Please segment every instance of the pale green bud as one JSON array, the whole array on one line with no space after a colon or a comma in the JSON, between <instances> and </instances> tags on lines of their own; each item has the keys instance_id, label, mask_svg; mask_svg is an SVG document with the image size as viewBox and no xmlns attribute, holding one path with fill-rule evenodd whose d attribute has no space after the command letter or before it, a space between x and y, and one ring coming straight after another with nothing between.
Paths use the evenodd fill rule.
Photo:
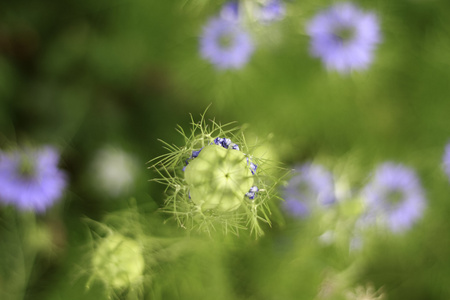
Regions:
<instances>
[{"instance_id":1,"label":"pale green bud","mask_svg":"<svg viewBox=\"0 0 450 300\"><path fill-rule=\"evenodd\" d=\"M118 289L125 288L140 281L143 275L144 268L145 264L141 247L136 241L118 234L113 234L101 240L92 257L92 264L94 271L95 269L96 276L110 286Z\"/></svg>"},{"instance_id":2,"label":"pale green bud","mask_svg":"<svg viewBox=\"0 0 450 300\"><path fill-rule=\"evenodd\" d=\"M244 135L239 127L229 128L233 123L223 125L212 120L208 125L203 114L201 121L197 122L192 121L192 129L189 135L180 126L178 131L184 136L184 146L172 145L163 141L165 147L169 152L151 160L151 167L159 174L153 181L167 185L166 197L162 211L171 214L181 227L190 230L195 229L211 234L219 230L226 234L233 233L238 235L240 231L248 229L249 233L261 236L263 232L260 222L271 224L269 217L274 206L269 205L270 199L275 198L276 185L281 181L280 169L271 159L254 156L253 151L258 145L248 146ZM261 149L265 154L267 149Z\"/></svg>"},{"instance_id":3,"label":"pale green bud","mask_svg":"<svg viewBox=\"0 0 450 300\"><path fill-rule=\"evenodd\" d=\"M247 158L244 153L231 149L226 149L220 146L214 145L208 145L202 149L198 157L191 162L185 169L185 180L189 187L191 200L203 210L209 210L214 209L218 211L225 212L236 210L242 204L245 195L253 185L254 180L250 170Z\"/></svg>"}]
</instances>

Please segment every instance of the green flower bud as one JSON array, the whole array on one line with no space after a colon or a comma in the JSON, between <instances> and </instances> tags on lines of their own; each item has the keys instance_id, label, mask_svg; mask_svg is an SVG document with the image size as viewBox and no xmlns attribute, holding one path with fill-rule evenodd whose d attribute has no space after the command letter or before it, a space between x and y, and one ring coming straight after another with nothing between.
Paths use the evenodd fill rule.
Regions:
<instances>
[{"instance_id":1,"label":"green flower bud","mask_svg":"<svg viewBox=\"0 0 450 300\"><path fill-rule=\"evenodd\" d=\"M223 125L212 120L208 124L202 114L201 122L192 122L192 130L188 135L185 130L179 127L178 132L184 136L184 146L172 145L163 141L164 146L169 152L150 161L158 176L152 180L168 186L165 190L166 197L162 211L171 214L181 227L190 230L194 229L211 234L221 229L224 234L231 232L238 235L241 230L247 230L256 236L260 236L264 233L260 223L272 224L270 220L271 210L274 206L270 204L271 198L277 198L275 186L280 182L282 176L279 168L275 162L254 155L253 151L259 145L249 145L240 127L229 128L233 123Z\"/></svg>"},{"instance_id":2,"label":"green flower bud","mask_svg":"<svg viewBox=\"0 0 450 300\"><path fill-rule=\"evenodd\" d=\"M101 240L92 257L92 265L97 277L98 277L110 286L117 289L126 288L135 283L139 282L143 274L145 264L141 247L136 241L118 234L113 234Z\"/></svg>"},{"instance_id":3,"label":"green flower bud","mask_svg":"<svg viewBox=\"0 0 450 300\"><path fill-rule=\"evenodd\" d=\"M226 149L220 146L214 145L210 145L203 148L198 157L191 162L185 169L185 180L189 187L191 200L203 210L207 210L214 209L218 211L225 212L236 210L241 205L245 195L253 185L254 180L247 161L245 154L239 151L231 149Z\"/></svg>"}]
</instances>

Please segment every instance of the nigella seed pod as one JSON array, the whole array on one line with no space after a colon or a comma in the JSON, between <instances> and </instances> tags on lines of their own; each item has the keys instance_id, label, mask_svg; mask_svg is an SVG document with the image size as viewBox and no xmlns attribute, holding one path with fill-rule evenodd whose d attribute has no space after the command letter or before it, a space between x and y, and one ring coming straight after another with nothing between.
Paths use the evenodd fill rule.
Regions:
<instances>
[{"instance_id":1,"label":"nigella seed pod","mask_svg":"<svg viewBox=\"0 0 450 300\"><path fill-rule=\"evenodd\" d=\"M113 288L118 289L124 289L133 285L140 281L142 278L145 265L142 249L138 242L134 240L118 234L111 234L101 240L92 257L92 267L97 277Z\"/></svg>"},{"instance_id":2,"label":"nigella seed pod","mask_svg":"<svg viewBox=\"0 0 450 300\"><path fill-rule=\"evenodd\" d=\"M185 171L185 179L188 185L192 201L204 210L214 209L223 212L236 210L241 204L246 193L251 187L254 181L250 169L247 167L245 154L239 151L234 151L215 145L209 145L204 148L199 156L188 165Z\"/></svg>"},{"instance_id":3,"label":"nigella seed pod","mask_svg":"<svg viewBox=\"0 0 450 300\"><path fill-rule=\"evenodd\" d=\"M258 236L263 234L260 222L270 223L270 214L269 203L272 198L278 198L273 193L277 190L275 186L280 180L280 169L274 166L274 162L253 155L248 146L245 138L239 127L228 129L231 124L221 125L212 120L210 125L203 118L199 123L192 122L192 133L186 134L184 129L178 130L185 138L185 145L181 147L165 143L166 147L170 152L152 160L151 168L155 170L159 176L153 180L166 185L166 198L162 211L171 214L181 227L189 230L196 229L210 234L220 228L225 233L231 232L238 234L240 230L248 230Z\"/></svg>"},{"instance_id":4,"label":"nigella seed pod","mask_svg":"<svg viewBox=\"0 0 450 300\"><path fill-rule=\"evenodd\" d=\"M242 195L249 189L246 187L254 181L250 176L255 174L257 166L253 163L249 163L249 159L241 152L239 152L239 146L233 143L227 138L223 138L217 137L204 151L203 148L197 151L192 151L192 155L185 163L189 164L189 159L197 158L203 150L201 157L188 166L183 166L183 172L188 171L185 175L186 182L189 184L189 198L204 210L216 209L219 211L231 211L239 208L243 199ZM237 150L228 155L227 150ZM196 196L192 199L191 192ZM243 162L246 161L249 167Z\"/></svg>"}]
</instances>

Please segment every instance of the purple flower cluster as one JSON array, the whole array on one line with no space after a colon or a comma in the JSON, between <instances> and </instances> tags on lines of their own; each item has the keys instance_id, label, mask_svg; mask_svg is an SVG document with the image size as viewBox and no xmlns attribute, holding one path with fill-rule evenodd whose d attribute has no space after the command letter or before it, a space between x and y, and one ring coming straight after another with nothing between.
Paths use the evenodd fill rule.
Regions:
<instances>
[{"instance_id":1,"label":"purple flower cluster","mask_svg":"<svg viewBox=\"0 0 450 300\"><path fill-rule=\"evenodd\" d=\"M306 32L311 37L310 50L312 55L321 59L328 70L335 70L340 73L348 73L354 70L362 70L368 68L372 61L377 44L381 41L380 26L377 16L371 12L366 12L350 2L343 2L331 6L318 13L307 23ZM254 44L250 35L244 28L245 16L238 1L229 1L224 4L218 16L214 17L204 26L202 35L200 39L200 52L202 57L209 61L219 69L240 69L248 62L254 51ZM246 7L252 19L264 24L268 24L283 19L286 14L286 8L283 0L264 0Z\"/></svg>"},{"instance_id":2,"label":"purple flower cluster","mask_svg":"<svg viewBox=\"0 0 450 300\"><path fill-rule=\"evenodd\" d=\"M59 154L53 147L45 147L38 150L27 149L10 153L0 153L0 201L6 204L10 204L15 206L21 210L30 210L40 213L44 212L56 202L62 195L67 184L65 173L58 168Z\"/></svg>"},{"instance_id":3,"label":"purple flower cluster","mask_svg":"<svg viewBox=\"0 0 450 300\"><path fill-rule=\"evenodd\" d=\"M421 184L414 170L403 165L390 162L386 162L377 167L368 183L362 190L360 195L364 205L364 210L359 216L355 225L359 231L374 225L380 225L387 228L394 233L401 233L410 228L423 214L426 204L425 194ZM333 175L320 165L308 163L295 168L293 176L284 190L284 209L293 216L303 217L309 215L314 208L328 207L336 201ZM447 145L444 157L444 167L450 167L450 145Z\"/></svg>"},{"instance_id":4,"label":"purple flower cluster","mask_svg":"<svg viewBox=\"0 0 450 300\"><path fill-rule=\"evenodd\" d=\"M250 35L244 28L241 19L239 3L236 1L228 1L221 9L219 16L211 18L209 22L204 26L200 41L200 53L203 58L211 62L217 68L222 70L227 69L239 69L246 65L255 49L253 40ZM266 3L255 8L255 16L261 22L266 24L283 18L285 13L285 8L283 3L279 0L270 0Z\"/></svg>"},{"instance_id":5,"label":"purple flower cluster","mask_svg":"<svg viewBox=\"0 0 450 300\"><path fill-rule=\"evenodd\" d=\"M380 41L379 23L375 14L364 12L354 5L350 3L338 3L323 11L314 17L307 26L307 32L311 37L311 52L313 56L321 58L327 68L343 73L347 73L353 70L359 70L367 68L371 63L373 59L373 52L376 46Z\"/></svg>"},{"instance_id":6,"label":"purple flower cluster","mask_svg":"<svg viewBox=\"0 0 450 300\"><path fill-rule=\"evenodd\" d=\"M377 221L387 226L394 233L402 232L411 227L416 220L422 216L425 205L425 199L424 192L417 176L414 170L399 164L395 164L391 162L387 162L380 165L375 171L372 179L364 189L362 194L367 207L367 212L364 218L367 222L372 222Z\"/></svg>"},{"instance_id":7,"label":"purple flower cluster","mask_svg":"<svg viewBox=\"0 0 450 300\"><path fill-rule=\"evenodd\" d=\"M329 206L334 203L336 200L334 189L334 182L333 175L321 165L309 163L307 163L294 169L294 176L293 176L284 190L284 207L287 212L295 216L301 217L305 217L310 214L313 209L318 208L324 208Z\"/></svg>"}]
</instances>

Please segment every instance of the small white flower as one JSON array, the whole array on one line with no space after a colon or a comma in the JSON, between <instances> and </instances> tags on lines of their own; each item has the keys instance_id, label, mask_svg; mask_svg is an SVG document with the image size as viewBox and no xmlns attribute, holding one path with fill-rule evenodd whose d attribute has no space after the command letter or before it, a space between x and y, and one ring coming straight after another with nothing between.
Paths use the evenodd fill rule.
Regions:
<instances>
[{"instance_id":1,"label":"small white flower","mask_svg":"<svg viewBox=\"0 0 450 300\"><path fill-rule=\"evenodd\" d=\"M106 146L97 153L92 165L92 170L95 184L101 189L101 191L106 193L110 196L116 197L121 195L133 186L138 168L137 167L137 163L134 157L122 150L111 146Z\"/></svg>"}]
</instances>

